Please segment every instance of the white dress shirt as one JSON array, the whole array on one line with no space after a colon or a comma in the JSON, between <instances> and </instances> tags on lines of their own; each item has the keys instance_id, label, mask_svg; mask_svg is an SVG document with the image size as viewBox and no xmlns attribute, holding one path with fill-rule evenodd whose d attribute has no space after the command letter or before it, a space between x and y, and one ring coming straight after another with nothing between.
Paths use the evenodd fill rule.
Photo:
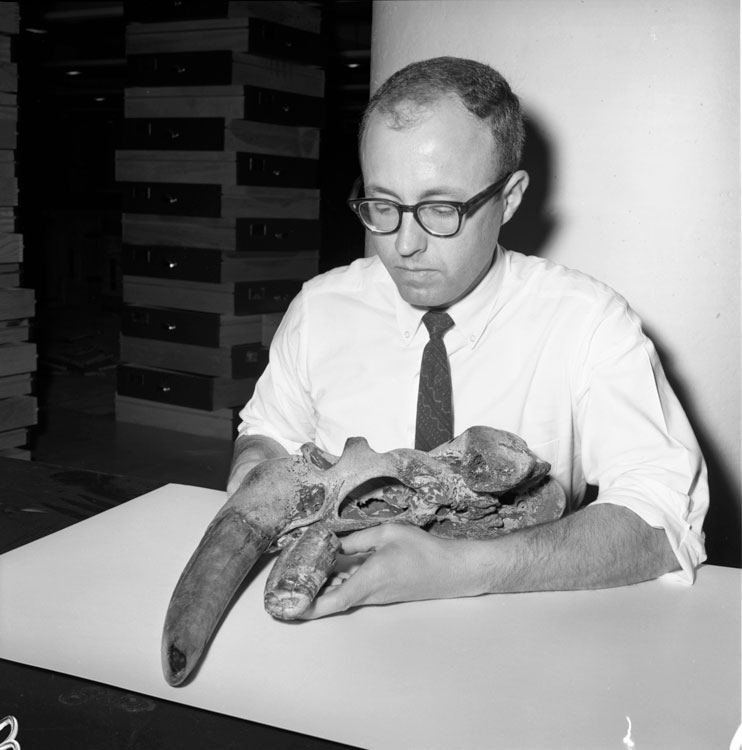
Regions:
<instances>
[{"instance_id":1,"label":"white dress shirt","mask_svg":"<svg viewBox=\"0 0 742 750\"><path fill-rule=\"evenodd\" d=\"M474 291L447 309L456 324L445 335L453 386L454 435L474 425L488 425L521 435L534 453L551 464L551 472L566 491L570 510L580 506L588 483L600 487L597 501L627 506L653 527L663 528L682 568L681 579L692 583L695 567L705 559L702 525L708 506L706 467L690 425L665 376L654 347L624 299L599 281L554 263L498 248L494 265ZM376 452L413 446L420 362L428 334L421 320L425 311L403 302L379 258L364 258L308 281L289 308L272 342L269 364L257 385L253 397L241 412L240 433L267 435L294 453L307 440L334 454L341 455L346 438L363 435Z\"/></svg>"}]
</instances>

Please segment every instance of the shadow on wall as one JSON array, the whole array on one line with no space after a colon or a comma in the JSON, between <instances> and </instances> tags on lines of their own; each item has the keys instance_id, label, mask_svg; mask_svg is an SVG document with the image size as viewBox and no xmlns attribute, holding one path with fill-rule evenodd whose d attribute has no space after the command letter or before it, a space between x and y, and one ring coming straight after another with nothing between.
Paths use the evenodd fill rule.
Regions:
<instances>
[{"instance_id":1,"label":"shadow on wall","mask_svg":"<svg viewBox=\"0 0 742 750\"><path fill-rule=\"evenodd\" d=\"M659 354L668 380L684 408L696 435L708 467L710 494L710 507L704 526L708 559L709 564L742 568L742 540L740 532L742 528L742 493L736 476L725 467L717 454L714 436L703 428L703 422L693 410L693 401L675 373L672 360L667 351L659 342L656 335L645 326L645 332L653 342Z\"/></svg>"},{"instance_id":2,"label":"shadow on wall","mask_svg":"<svg viewBox=\"0 0 742 750\"><path fill-rule=\"evenodd\" d=\"M530 182L523 201L515 215L501 230L500 240L502 245L508 249L515 250L527 255L536 255L544 257L548 254L549 243L557 226L556 217L551 214L549 207L550 190L553 183L553 152L545 132L537 122L526 114L525 121L526 139L521 168L526 170L530 176Z\"/></svg>"},{"instance_id":3,"label":"shadow on wall","mask_svg":"<svg viewBox=\"0 0 742 750\"><path fill-rule=\"evenodd\" d=\"M646 331L658 350L668 379L683 406L694 429L708 466L711 501L709 512L704 526L709 564L742 567L742 541L740 533L742 526L742 498L737 476L725 467L717 454L714 438L703 426L702 420L694 413L692 400L676 374L670 357L653 332ZM548 256L550 243L558 226L558 219L550 212L550 193L554 175L553 149L544 129L533 118L526 116L526 140L522 166L530 175L530 183L524 199L513 219L503 226L500 239L504 247L529 255Z\"/></svg>"}]
</instances>

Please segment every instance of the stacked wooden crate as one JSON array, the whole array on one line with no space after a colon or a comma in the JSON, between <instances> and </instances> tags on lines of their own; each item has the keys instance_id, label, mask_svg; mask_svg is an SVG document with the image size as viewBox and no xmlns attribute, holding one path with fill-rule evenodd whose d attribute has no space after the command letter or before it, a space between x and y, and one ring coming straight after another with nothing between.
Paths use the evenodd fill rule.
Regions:
<instances>
[{"instance_id":1,"label":"stacked wooden crate","mask_svg":"<svg viewBox=\"0 0 742 750\"><path fill-rule=\"evenodd\" d=\"M30 456L28 448L31 427L37 422L37 400L32 394L32 381L36 368L36 345L30 341L30 322L34 315L35 295L33 289L22 288L21 267L23 259L23 239L16 226L16 210L18 203L18 189L16 171L17 126L18 120L17 97L18 85L17 66L13 59L13 40L19 30L18 2L0 3L0 455L26 458Z\"/></svg>"},{"instance_id":2,"label":"stacked wooden crate","mask_svg":"<svg viewBox=\"0 0 742 750\"><path fill-rule=\"evenodd\" d=\"M320 11L316 4L291 2L154 3L134 7L135 18L127 26L128 87L125 92L125 121L121 147L116 156L116 173L123 190L123 315L116 405L117 419L218 437L233 438L237 413L251 395L256 380L267 362L267 347L285 309L304 281L318 272L320 230L318 178L319 137L323 118L324 73L321 66Z\"/></svg>"}]
</instances>

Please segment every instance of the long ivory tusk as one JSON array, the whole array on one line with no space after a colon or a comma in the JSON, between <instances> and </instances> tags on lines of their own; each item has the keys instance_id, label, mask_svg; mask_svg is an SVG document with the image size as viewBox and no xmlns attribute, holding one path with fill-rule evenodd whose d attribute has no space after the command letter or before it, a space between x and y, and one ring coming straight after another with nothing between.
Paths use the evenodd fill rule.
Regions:
<instances>
[{"instance_id":1,"label":"long ivory tusk","mask_svg":"<svg viewBox=\"0 0 742 750\"><path fill-rule=\"evenodd\" d=\"M232 508L213 521L180 578L169 605L163 633L162 650L163 670L167 681L172 685L179 685L184 681L199 660L221 617L242 581L258 559L268 548L274 536L250 525L243 516Z\"/></svg>"},{"instance_id":2,"label":"long ivory tusk","mask_svg":"<svg viewBox=\"0 0 742 750\"><path fill-rule=\"evenodd\" d=\"M220 510L212 521L180 577L168 606L163 633L161 657L164 675L169 684L174 686L183 683L199 661L223 614L240 585L261 555L266 552L286 525L293 495L270 467L274 461L266 461L247 475L241 486Z\"/></svg>"}]
</instances>

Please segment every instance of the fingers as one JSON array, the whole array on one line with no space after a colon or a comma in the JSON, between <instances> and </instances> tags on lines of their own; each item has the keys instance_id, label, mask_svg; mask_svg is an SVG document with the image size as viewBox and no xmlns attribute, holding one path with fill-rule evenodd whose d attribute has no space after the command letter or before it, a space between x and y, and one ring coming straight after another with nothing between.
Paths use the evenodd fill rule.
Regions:
<instances>
[{"instance_id":1,"label":"fingers","mask_svg":"<svg viewBox=\"0 0 742 750\"><path fill-rule=\"evenodd\" d=\"M373 552L381 541L381 527L377 526L354 532L340 538L340 551L346 555L352 555Z\"/></svg>"},{"instance_id":2,"label":"fingers","mask_svg":"<svg viewBox=\"0 0 742 750\"><path fill-rule=\"evenodd\" d=\"M411 535L426 533L418 528L405 524L386 523L355 532L340 538L341 550L343 554L349 555L374 552L379 547L395 541L404 541Z\"/></svg>"},{"instance_id":3,"label":"fingers","mask_svg":"<svg viewBox=\"0 0 742 750\"><path fill-rule=\"evenodd\" d=\"M364 569L373 558L369 558L352 573L344 574L333 580L333 584L324 588L302 615L300 619L314 619L342 612L366 602L373 587L373 577Z\"/></svg>"}]
</instances>

